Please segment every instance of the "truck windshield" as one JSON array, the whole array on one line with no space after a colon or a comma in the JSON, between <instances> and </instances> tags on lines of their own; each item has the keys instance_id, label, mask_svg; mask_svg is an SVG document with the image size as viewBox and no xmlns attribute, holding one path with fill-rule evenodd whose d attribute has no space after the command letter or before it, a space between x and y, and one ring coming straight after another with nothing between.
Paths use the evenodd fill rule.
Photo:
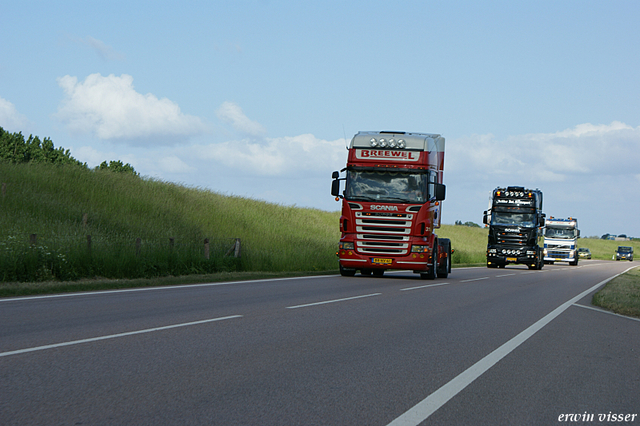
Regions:
<instances>
[{"instance_id":1,"label":"truck windshield","mask_svg":"<svg viewBox=\"0 0 640 426\"><path fill-rule=\"evenodd\" d=\"M535 227L535 215L531 213L511 212L497 211L493 211L491 217L491 225L514 225L524 227Z\"/></svg>"},{"instance_id":2,"label":"truck windshield","mask_svg":"<svg viewBox=\"0 0 640 426\"><path fill-rule=\"evenodd\" d=\"M350 170L347 173L346 192L346 199L351 200L404 203L423 203L428 200L427 187L428 179L428 175L424 173L413 173L378 171L364 171Z\"/></svg>"},{"instance_id":3,"label":"truck windshield","mask_svg":"<svg viewBox=\"0 0 640 426\"><path fill-rule=\"evenodd\" d=\"M571 239L575 238L575 229L557 228L551 228L547 227L545 230L544 236L550 238Z\"/></svg>"}]
</instances>

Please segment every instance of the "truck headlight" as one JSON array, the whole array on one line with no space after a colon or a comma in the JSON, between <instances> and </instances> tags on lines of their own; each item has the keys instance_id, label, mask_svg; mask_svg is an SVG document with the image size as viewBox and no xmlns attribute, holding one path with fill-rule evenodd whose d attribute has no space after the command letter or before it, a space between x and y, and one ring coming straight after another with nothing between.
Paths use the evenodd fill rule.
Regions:
<instances>
[{"instance_id":1,"label":"truck headlight","mask_svg":"<svg viewBox=\"0 0 640 426\"><path fill-rule=\"evenodd\" d=\"M412 245L411 252L414 253L427 253L429 250L429 246L425 245Z\"/></svg>"},{"instance_id":2,"label":"truck headlight","mask_svg":"<svg viewBox=\"0 0 640 426\"><path fill-rule=\"evenodd\" d=\"M354 243L352 242L342 242L340 243L339 244L339 249L346 250L354 250Z\"/></svg>"}]
</instances>

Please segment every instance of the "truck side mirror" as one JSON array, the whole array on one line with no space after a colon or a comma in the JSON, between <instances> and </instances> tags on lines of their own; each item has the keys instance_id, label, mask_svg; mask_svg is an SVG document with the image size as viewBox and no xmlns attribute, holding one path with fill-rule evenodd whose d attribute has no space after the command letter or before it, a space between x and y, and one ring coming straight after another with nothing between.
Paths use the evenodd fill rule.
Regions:
<instances>
[{"instance_id":1,"label":"truck side mirror","mask_svg":"<svg viewBox=\"0 0 640 426\"><path fill-rule=\"evenodd\" d=\"M339 191L340 193L340 182L337 177L334 176L334 180L332 181L331 190L331 195L335 197L339 197L340 196ZM338 172L334 172L335 175Z\"/></svg>"},{"instance_id":2,"label":"truck side mirror","mask_svg":"<svg viewBox=\"0 0 640 426\"><path fill-rule=\"evenodd\" d=\"M333 171L332 175L332 179L338 179L339 177L339 172L337 171Z\"/></svg>"},{"instance_id":3,"label":"truck side mirror","mask_svg":"<svg viewBox=\"0 0 640 426\"><path fill-rule=\"evenodd\" d=\"M483 224L488 224L488 222L487 211L484 211L483 214Z\"/></svg>"},{"instance_id":4,"label":"truck side mirror","mask_svg":"<svg viewBox=\"0 0 640 426\"><path fill-rule=\"evenodd\" d=\"M445 199L446 187L444 184L435 183L435 198L437 201L441 201Z\"/></svg>"}]
</instances>

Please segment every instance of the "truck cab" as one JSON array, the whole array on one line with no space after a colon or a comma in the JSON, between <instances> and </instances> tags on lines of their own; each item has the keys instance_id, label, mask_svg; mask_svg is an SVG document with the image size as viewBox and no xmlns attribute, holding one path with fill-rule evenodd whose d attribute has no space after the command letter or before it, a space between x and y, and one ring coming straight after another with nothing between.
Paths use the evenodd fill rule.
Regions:
<instances>
[{"instance_id":1,"label":"truck cab","mask_svg":"<svg viewBox=\"0 0 640 426\"><path fill-rule=\"evenodd\" d=\"M358 132L352 139L348 149L347 166L339 172L334 171L331 193L337 200L342 202L342 210L339 224L341 233L337 255L342 276L354 276L358 270L363 275L382 276L387 269L409 270L419 274L421 278L447 277L451 269L451 244L448 239L438 238L433 229L440 228L441 214L441 204L445 197L445 187L443 183L444 153L444 138L438 134L416 133L390 131ZM345 187L341 192L342 181Z\"/></svg>"},{"instance_id":2,"label":"truck cab","mask_svg":"<svg viewBox=\"0 0 640 426\"><path fill-rule=\"evenodd\" d=\"M555 262L564 262L574 266L578 265L579 255L577 249L577 240L580 235L576 218L570 217L566 219L561 219L550 217L546 222L544 232L544 262L551 264Z\"/></svg>"},{"instance_id":3,"label":"truck cab","mask_svg":"<svg viewBox=\"0 0 640 426\"><path fill-rule=\"evenodd\" d=\"M543 252L538 243L545 220L545 215L542 211L542 192L538 189L533 190L518 186L511 186L504 188L495 188L490 198L488 210L484 212L483 223L489 226L489 232L486 256L488 268L504 267L510 264L525 264L531 269L543 269Z\"/></svg>"}]
</instances>

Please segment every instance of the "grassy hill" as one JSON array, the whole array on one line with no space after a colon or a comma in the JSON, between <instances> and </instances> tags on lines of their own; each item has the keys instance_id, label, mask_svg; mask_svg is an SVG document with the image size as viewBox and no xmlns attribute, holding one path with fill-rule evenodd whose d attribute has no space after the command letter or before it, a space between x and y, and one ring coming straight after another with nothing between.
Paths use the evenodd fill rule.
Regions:
<instances>
[{"instance_id":1,"label":"grassy hill","mask_svg":"<svg viewBox=\"0 0 640 426\"><path fill-rule=\"evenodd\" d=\"M337 213L277 205L239 197L226 196L209 191L134 176L67 165L0 163L0 184L3 188L0 205L0 281L34 281L46 279L74 279L94 275L115 278L130 278L170 274L209 273L227 270L304 271L335 269L335 249L338 238ZM241 242L241 257L225 256L238 237ZM209 239L211 254L208 262L204 257L204 239ZM37 235L35 245L29 244L32 233ZM91 245L89 250L87 235L91 235ZM134 243L139 237L141 244L137 248Z\"/></svg>"}]
</instances>

